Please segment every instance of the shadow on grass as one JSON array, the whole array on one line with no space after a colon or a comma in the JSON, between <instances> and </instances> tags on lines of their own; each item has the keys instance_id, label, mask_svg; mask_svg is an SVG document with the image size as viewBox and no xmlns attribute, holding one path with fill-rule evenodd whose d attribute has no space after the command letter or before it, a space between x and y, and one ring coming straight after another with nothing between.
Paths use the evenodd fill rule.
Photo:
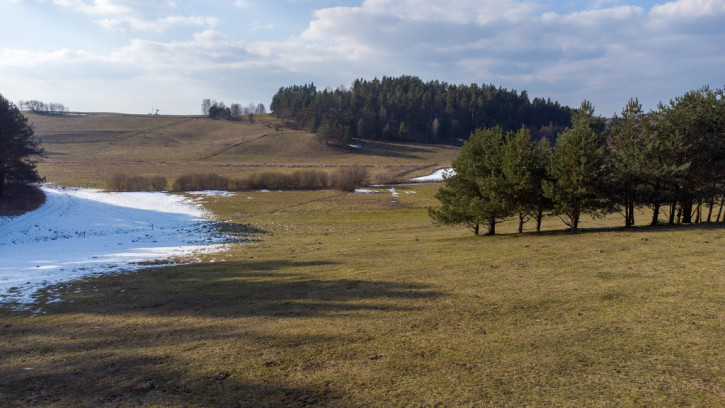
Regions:
<instances>
[{"instance_id":1,"label":"shadow on grass","mask_svg":"<svg viewBox=\"0 0 725 408\"><path fill-rule=\"evenodd\" d=\"M180 368L185 364L172 359L149 356L122 358L110 356L102 357L80 354L84 357L69 358L65 362L43 367L27 367L19 373L7 368L0 368L0 391L0 405L5 407L54 406L120 407L149 405L158 406L251 407L302 407L321 404L333 397L334 393L328 387L293 387L266 383L262 380L250 380L226 371L201 373L191 377Z\"/></svg>"},{"instance_id":2,"label":"shadow on grass","mask_svg":"<svg viewBox=\"0 0 725 408\"><path fill-rule=\"evenodd\" d=\"M0 368L0 406L133 406L137 405L180 406L263 406L298 407L320 404L342 397L328 382L304 382L305 386L288 381L284 373L315 369L314 350L324 350L348 338L352 342L360 341L364 333L328 330L338 318L375 320L379 313L404 312L417 309L416 300L440 296L439 292L422 285L359 279L321 279L319 271L337 267L333 262L300 262L292 260L251 260L239 262L212 263L149 269L132 273L97 277L53 288L63 297L63 302L46 304L42 295L34 308L40 307L44 312L30 320L27 312L15 312L0 308L0 322L12 318L12 324L0 325L0 354L5 362ZM285 354L300 347L301 358Z\"/></svg>"},{"instance_id":3,"label":"shadow on grass","mask_svg":"<svg viewBox=\"0 0 725 408\"><path fill-rule=\"evenodd\" d=\"M659 224L654 226L648 225L642 225L629 227L621 226L601 227L579 228L576 232L572 233L569 228L550 230L543 230L539 232L533 231L526 231L522 233L515 232L507 233L496 233L493 237L507 237L530 236L562 236L586 234L606 232L625 232L629 233L652 232L677 231L718 230L725 229L725 223L717 223L713 222L711 223L675 224L674 225L666 224ZM484 238L493 236L483 233L478 237Z\"/></svg>"},{"instance_id":4,"label":"shadow on grass","mask_svg":"<svg viewBox=\"0 0 725 408\"><path fill-rule=\"evenodd\" d=\"M108 293L105 301L95 304L98 300L94 292L82 291L75 303L88 301L94 304L85 313L113 314L131 312L170 316L206 316L221 317L282 316L287 317L346 316L355 311L374 310L407 311L413 306L393 304L387 300L414 299L439 296L439 293L421 285L379 281L353 280L348 279L330 280L312 278L316 269L334 267L336 263L324 262L298 262L287 260L258 261L198 264L150 270L124 275L107 275L92 279L94 286L118 289Z\"/></svg>"},{"instance_id":5,"label":"shadow on grass","mask_svg":"<svg viewBox=\"0 0 725 408\"><path fill-rule=\"evenodd\" d=\"M383 143L382 142L366 141L364 147L353 151L356 154L366 156L376 156L393 158L416 159L422 159L423 157L417 154L430 153L434 151L414 145L406 145Z\"/></svg>"},{"instance_id":6,"label":"shadow on grass","mask_svg":"<svg viewBox=\"0 0 725 408\"><path fill-rule=\"evenodd\" d=\"M582 234L606 232L628 232L632 233L645 232L672 231L684 231L707 230L712 230L725 229L725 223L696 223L691 224L676 224L672 225L668 224L648 225L642 225L629 227L621 226L605 227L579 228L575 234ZM538 234L545 235L572 235L569 229L564 230L544 231ZM530 234L537 234L536 232Z\"/></svg>"},{"instance_id":7,"label":"shadow on grass","mask_svg":"<svg viewBox=\"0 0 725 408\"><path fill-rule=\"evenodd\" d=\"M222 406L271 406L300 407L325 403L341 396L325 382L290 383L282 373L315 369L314 350L322 350L341 341L364 342L365 333L330 330L340 318L374 321L379 314L417 310L417 300L440 296L439 292L422 285L359 279L321 279L319 271L337 267L333 262L302 262L291 260L251 260L247 261L201 264L141 270L133 273L101 276L56 287L64 302L45 303L49 298L41 296L34 308L41 307L44 312L29 320L29 313L0 309L0 321L11 322L0 327L0 354L5 362L0 368L0 406L133 406L137 405ZM284 354L299 347L299 353Z\"/></svg>"}]
</instances>

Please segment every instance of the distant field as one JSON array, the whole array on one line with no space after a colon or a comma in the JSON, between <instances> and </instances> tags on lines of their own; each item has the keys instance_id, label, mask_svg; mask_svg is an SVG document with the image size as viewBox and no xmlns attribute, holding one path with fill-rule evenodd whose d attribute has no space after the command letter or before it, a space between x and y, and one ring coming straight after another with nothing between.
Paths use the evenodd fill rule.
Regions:
<instances>
[{"instance_id":1,"label":"distant field","mask_svg":"<svg viewBox=\"0 0 725 408\"><path fill-rule=\"evenodd\" d=\"M345 165L364 165L370 167L372 174L380 178L391 179L424 168L447 167L458 152L458 148L435 145L407 145L379 142L366 142L363 149L345 149L322 146L316 141L314 134L282 128L276 120L268 115L255 115L255 123L223 121L191 116L113 115L56 116L28 114L35 128L36 136L46 151L47 156L39 165L40 173L49 181L64 185L103 187L116 174L168 177L171 181L180 175L192 172L215 173L233 178L256 171L278 169L320 168L327 169Z\"/></svg>"}]
</instances>

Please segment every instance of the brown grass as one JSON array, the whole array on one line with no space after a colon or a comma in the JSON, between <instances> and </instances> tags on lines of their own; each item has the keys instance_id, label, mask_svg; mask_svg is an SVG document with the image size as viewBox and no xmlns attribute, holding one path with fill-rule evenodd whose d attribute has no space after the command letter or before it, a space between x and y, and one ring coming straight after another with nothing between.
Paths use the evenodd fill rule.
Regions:
<instances>
[{"instance_id":1,"label":"brown grass","mask_svg":"<svg viewBox=\"0 0 725 408\"><path fill-rule=\"evenodd\" d=\"M457 148L432 145L410 145L376 142L367 142L363 150L326 147L321 147L313 134L284 128L276 129L274 119L267 117L254 123L219 121L196 117L160 116L138 115L55 117L29 114L30 120L35 125L36 133L48 155L38 166L39 172L51 182L71 186L86 186L104 188L119 173L134 177L166 177L172 186L176 177L191 173L201 174L214 173L232 179L244 178L261 170L270 171L292 172L296 170L320 170L329 171L335 168L356 165L367 166L372 182L385 182L394 180L417 169L448 166L457 153Z\"/></svg>"},{"instance_id":2,"label":"brown grass","mask_svg":"<svg viewBox=\"0 0 725 408\"><path fill-rule=\"evenodd\" d=\"M533 223L526 224L524 234L517 234L515 221L498 226L499 237L474 237L467 229L433 226L425 208L438 205L435 185L397 186L397 198L385 187L372 194L349 194L331 190L238 193L232 197L204 197L204 206L232 225L249 225L264 232L258 243L230 245L223 253L203 256L192 264L154 268L132 273L90 277L44 290L27 311L0 306L0 406L240 406L244 407L485 406L703 406L722 406L725 396L725 305L722 301L725 235L722 224L623 229L621 216L582 220L582 233L570 235L557 217L546 217L541 234L532 233ZM215 172L227 178L269 170L265 163L233 163L231 157L243 157L241 144L210 159L161 163L138 161L85 162L73 153L53 165L69 180L119 173L153 175L156 166L171 178L190 172ZM393 147L386 157L380 145L369 143L370 155L330 152L329 163L309 163L305 169L329 171L344 165L364 164L373 174L419 175L429 168L442 167L444 151L423 146ZM289 175L306 163L298 158L273 168ZM262 159L278 160L285 148L271 145ZM650 218L645 210L637 221Z\"/></svg>"},{"instance_id":3,"label":"brown grass","mask_svg":"<svg viewBox=\"0 0 725 408\"><path fill-rule=\"evenodd\" d=\"M0 405L15 406L333 406L719 406L725 394L724 306L721 300L724 261L717 251L725 242L721 225L621 230L592 229L622 224L618 217L586 221L586 231L572 236L556 218L546 219L547 234L514 234L516 223L501 225L502 237L475 237L463 228L434 227L424 209L434 203L435 185L400 186L395 204L386 188L367 195L322 191L260 192L205 198L206 206L223 219L253 225L266 232L257 244L236 245L194 264L90 278L60 286L39 297L30 310L21 312L0 307L0 354ZM64 302L49 303L57 296Z\"/></svg>"}]
</instances>

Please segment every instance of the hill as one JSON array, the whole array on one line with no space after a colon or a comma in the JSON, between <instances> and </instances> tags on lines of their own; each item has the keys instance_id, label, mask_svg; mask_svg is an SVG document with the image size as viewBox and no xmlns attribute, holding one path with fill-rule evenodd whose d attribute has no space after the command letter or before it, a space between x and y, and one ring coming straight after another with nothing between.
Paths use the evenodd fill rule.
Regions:
<instances>
[{"instance_id":1,"label":"hill","mask_svg":"<svg viewBox=\"0 0 725 408\"><path fill-rule=\"evenodd\" d=\"M366 142L362 149L329 147L320 144L312 133L284 128L279 121L268 115L256 115L254 122L214 120L198 116L174 116L99 114L80 114L64 116L39 115L26 113L47 156L38 166L40 172L48 181L62 185L102 187L116 174L151 176L164 176L172 180L182 174L195 173L216 173L233 178L256 171L273 169L289 171L299 168L331 168L350 165L367 165L377 180L390 180L422 169L449 165L458 152L458 148L448 146L378 142Z\"/></svg>"}]
</instances>

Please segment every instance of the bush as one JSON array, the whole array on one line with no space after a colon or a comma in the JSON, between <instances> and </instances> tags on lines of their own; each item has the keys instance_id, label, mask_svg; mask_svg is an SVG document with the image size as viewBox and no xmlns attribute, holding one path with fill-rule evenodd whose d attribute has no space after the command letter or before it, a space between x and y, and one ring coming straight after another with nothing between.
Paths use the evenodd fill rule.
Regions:
<instances>
[{"instance_id":1,"label":"bush","mask_svg":"<svg viewBox=\"0 0 725 408\"><path fill-rule=\"evenodd\" d=\"M187 175L182 175L176 179L173 185L173 191L190 191L213 190L226 190L230 187L231 181L226 177L224 177L217 174L191 174Z\"/></svg>"},{"instance_id":2,"label":"bush","mask_svg":"<svg viewBox=\"0 0 725 408\"><path fill-rule=\"evenodd\" d=\"M345 191L353 191L364 184L368 177L368 172L366 168L361 166L355 166L351 167L342 167L336 170L332 177L332 187Z\"/></svg>"},{"instance_id":3,"label":"bush","mask_svg":"<svg viewBox=\"0 0 725 408\"><path fill-rule=\"evenodd\" d=\"M326 172L317 170L303 170L289 174L278 172L268 172L256 173L241 179L234 180L234 188L238 190L281 189L292 190L328 188L330 185L329 180L329 176Z\"/></svg>"},{"instance_id":4,"label":"bush","mask_svg":"<svg viewBox=\"0 0 725 408\"><path fill-rule=\"evenodd\" d=\"M112 178L112 180L107 184L110 191L124 192L135 191L162 191L166 189L167 185L167 181L165 177L159 176L150 177L136 176L130 177L124 174L118 174Z\"/></svg>"},{"instance_id":5,"label":"bush","mask_svg":"<svg viewBox=\"0 0 725 408\"><path fill-rule=\"evenodd\" d=\"M328 173L323 171L305 170L307 171L297 171L293 173L293 177L299 189L318 189L330 187L330 178Z\"/></svg>"},{"instance_id":6,"label":"bush","mask_svg":"<svg viewBox=\"0 0 725 408\"><path fill-rule=\"evenodd\" d=\"M153 191L163 191L167 189L168 183L167 179L165 177L161 176L155 176L150 179L150 184Z\"/></svg>"}]
</instances>

